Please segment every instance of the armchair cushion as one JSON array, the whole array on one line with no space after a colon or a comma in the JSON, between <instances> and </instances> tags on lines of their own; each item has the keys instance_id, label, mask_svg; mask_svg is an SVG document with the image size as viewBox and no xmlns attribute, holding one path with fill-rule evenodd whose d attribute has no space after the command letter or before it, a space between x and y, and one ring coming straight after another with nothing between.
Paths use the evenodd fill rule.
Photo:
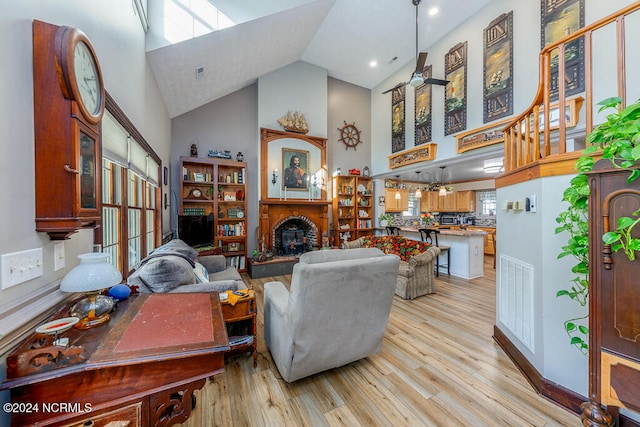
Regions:
<instances>
[{"instance_id":1,"label":"armchair cushion","mask_svg":"<svg viewBox=\"0 0 640 427\"><path fill-rule=\"evenodd\" d=\"M207 256L200 256L196 258L196 261L202 264L209 274L211 274L223 271L227 268L226 262L226 258L222 255L211 255Z\"/></svg>"}]
</instances>

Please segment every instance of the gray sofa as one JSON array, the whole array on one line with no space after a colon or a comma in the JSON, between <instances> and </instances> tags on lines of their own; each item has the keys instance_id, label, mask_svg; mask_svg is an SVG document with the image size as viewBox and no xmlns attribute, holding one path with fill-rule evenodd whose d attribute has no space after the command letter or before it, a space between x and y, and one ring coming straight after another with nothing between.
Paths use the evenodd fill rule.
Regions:
<instances>
[{"instance_id":1,"label":"gray sofa","mask_svg":"<svg viewBox=\"0 0 640 427\"><path fill-rule=\"evenodd\" d=\"M199 256L197 251L181 240L175 239L157 248L137 265L127 281L130 286L137 286L139 293L168 293L203 292L247 289L236 267L226 266L226 260L223 255ZM197 266L201 272L203 266L208 274L208 280L199 280L194 270Z\"/></svg>"},{"instance_id":2,"label":"gray sofa","mask_svg":"<svg viewBox=\"0 0 640 427\"><path fill-rule=\"evenodd\" d=\"M376 248L361 248L348 250L320 250L303 254L293 269L290 291L280 282L269 282L264 285L264 328L265 340L275 363L283 379L289 382L323 371L344 365L379 352L393 299L400 258L394 255L386 255Z\"/></svg>"}]
</instances>

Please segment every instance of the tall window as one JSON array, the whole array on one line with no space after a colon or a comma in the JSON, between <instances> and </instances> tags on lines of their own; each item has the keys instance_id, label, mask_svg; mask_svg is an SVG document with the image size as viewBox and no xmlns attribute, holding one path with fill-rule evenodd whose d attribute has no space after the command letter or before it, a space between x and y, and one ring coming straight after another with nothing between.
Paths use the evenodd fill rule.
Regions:
<instances>
[{"instance_id":1,"label":"tall window","mask_svg":"<svg viewBox=\"0 0 640 427\"><path fill-rule=\"evenodd\" d=\"M486 190L477 192L478 206L478 215L489 215L493 216L496 215L497 203L497 199L495 190Z\"/></svg>"},{"instance_id":2,"label":"tall window","mask_svg":"<svg viewBox=\"0 0 640 427\"><path fill-rule=\"evenodd\" d=\"M419 216L420 214L420 199L416 199L415 196L415 192L409 192L408 195L408 206L407 210L403 212L403 216Z\"/></svg>"},{"instance_id":3,"label":"tall window","mask_svg":"<svg viewBox=\"0 0 640 427\"><path fill-rule=\"evenodd\" d=\"M102 242L103 250L111 254L111 261L126 277L127 273L160 243L161 219L158 204L160 193L158 178L160 165L159 159L111 98L107 96L107 108L103 120L103 157L102 166L103 188L102 195L103 203L102 234L96 236L96 240Z\"/></svg>"}]
</instances>

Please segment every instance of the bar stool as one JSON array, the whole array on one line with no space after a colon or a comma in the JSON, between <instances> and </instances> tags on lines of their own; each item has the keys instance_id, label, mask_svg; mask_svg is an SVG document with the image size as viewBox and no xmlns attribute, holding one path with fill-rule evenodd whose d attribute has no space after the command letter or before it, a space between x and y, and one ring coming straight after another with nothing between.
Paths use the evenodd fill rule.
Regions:
<instances>
[{"instance_id":1,"label":"bar stool","mask_svg":"<svg viewBox=\"0 0 640 427\"><path fill-rule=\"evenodd\" d=\"M417 231L419 231L422 241L430 244L434 245L440 249L441 255L446 251L447 257L447 264L440 264L439 255L435 263L436 267L436 276L439 277L439 267L447 268L447 274L450 275L450 246L440 246L438 242L438 234L440 234L440 230L434 229L421 228Z\"/></svg>"},{"instance_id":2,"label":"bar stool","mask_svg":"<svg viewBox=\"0 0 640 427\"><path fill-rule=\"evenodd\" d=\"M386 226L387 235L399 235L400 228L395 226Z\"/></svg>"}]
</instances>

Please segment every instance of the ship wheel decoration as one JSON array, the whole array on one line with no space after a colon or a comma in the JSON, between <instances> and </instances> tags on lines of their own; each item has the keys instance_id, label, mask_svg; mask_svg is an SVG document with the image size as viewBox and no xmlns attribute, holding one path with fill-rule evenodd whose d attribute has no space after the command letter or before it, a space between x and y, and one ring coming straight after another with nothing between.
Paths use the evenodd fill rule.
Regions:
<instances>
[{"instance_id":1,"label":"ship wheel decoration","mask_svg":"<svg viewBox=\"0 0 640 427\"><path fill-rule=\"evenodd\" d=\"M360 135L361 131L356 128L355 123L349 124L344 120L344 126L337 129L340 133L340 141L345 144L345 151L349 148L353 148L356 150L357 145L362 142L360 139Z\"/></svg>"}]
</instances>

